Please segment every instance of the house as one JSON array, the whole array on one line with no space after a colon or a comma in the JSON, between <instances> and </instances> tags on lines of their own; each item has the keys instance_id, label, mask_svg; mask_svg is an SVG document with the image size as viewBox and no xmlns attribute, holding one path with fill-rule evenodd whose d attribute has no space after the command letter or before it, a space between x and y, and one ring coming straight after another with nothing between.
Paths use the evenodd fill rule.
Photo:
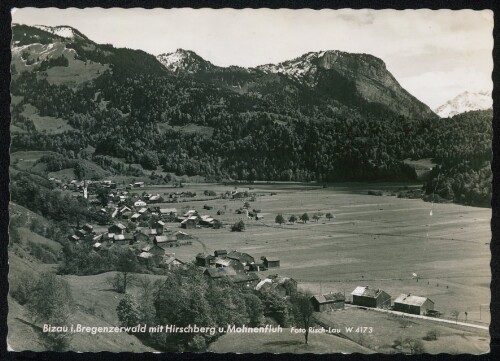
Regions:
<instances>
[{"instance_id":1,"label":"house","mask_svg":"<svg viewBox=\"0 0 500 361\"><path fill-rule=\"evenodd\" d=\"M77 242L81 239L77 236L75 235L72 235L68 236L68 239L73 242Z\"/></svg>"},{"instance_id":2,"label":"house","mask_svg":"<svg viewBox=\"0 0 500 361\"><path fill-rule=\"evenodd\" d=\"M231 281L236 284L241 284L254 287L259 281L259 277L254 273L247 273L243 271L238 271L231 267L222 267L220 268L208 268L204 271L204 275L211 280L218 281L216 280L227 279Z\"/></svg>"},{"instance_id":3,"label":"house","mask_svg":"<svg viewBox=\"0 0 500 361\"><path fill-rule=\"evenodd\" d=\"M109 233L120 234L124 234L127 228L121 223L117 223L109 227L108 230Z\"/></svg>"},{"instance_id":4,"label":"house","mask_svg":"<svg viewBox=\"0 0 500 361\"><path fill-rule=\"evenodd\" d=\"M134 234L134 238L135 242L147 242L149 240L149 236L146 234L142 232L137 232L139 233Z\"/></svg>"},{"instance_id":5,"label":"house","mask_svg":"<svg viewBox=\"0 0 500 361\"><path fill-rule=\"evenodd\" d=\"M263 220L264 218L265 217L261 214L256 214L255 216L255 220Z\"/></svg>"},{"instance_id":6,"label":"house","mask_svg":"<svg viewBox=\"0 0 500 361\"><path fill-rule=\"evenodd\" d=\"M170 247L179 246L177 239L174 235L158 235L154 237L153 243L155 244L159 244L165 247Z\"/></svg>"},{"instance_id":7,"label":"house","mask_svg":"<svg viewBox=\"0 0 500 361\"><path fill-rule=\"evenodd\" d=\"M253 257L246 253L243 253L235 250L230 252L229 252L226 257L232 259L237 260L244 266L246 266L255 263L255 261Z\"/></svg>"},{"instance_id":8,"label":"house","mask_svg":"<svg viewBox=\"0 0 500 361\"><path fill-rule=\"evenodd\" d=\"M134 213L130 218L130 219L132 222L136 222L140 219L141 215L140 213Z\"/></svg>"},{"instance_id":9,"label":"house","mask_svg":"<svg viewBox=\"0 0 500 361\"><path fill-rule=\"evenodd\" d=\"M148 208L144 207L140 208L137 212L138 213L142 215L143 215L147 214L148 210Z\"/></svg>"},{"instance_id":10,"label":"house","mask_svg":"<svg viewBox=\"0 0 500 361\"><path fill-rule=\"evenodd\" d=\"M352 297L352 304L360 306L376 308L389 308L391 305L391 296L384 291L377 289L372 289L367 286L359 286L351 293Z\"/></svg>"},{"instance_id":11,"label":"house","mask_svg":"<svg viewBox=\"0 0 500 361\"><path fill-rule=\"evenodd\" d=\"M143 182L135 182L133 185L133 187L137 188L142 187L146 186L145 185L145 183Z\"/></svg>"},{"instance_id":12,"label":"house","mask_svg":"<svg viewBox=\"0 0 500 361\"><path fill-rule=\"evenodd\" d=\"M311 303L313 307L316 312L322 312L331 310L335 310L344 309L345 303L345 296L340 293L329 293L331 294L319 295L315 295L311 297Z\"/></svg>"},{"instance_id":13,"label":"house","mask_svg":"<svg viewBox=\"0 0 500 361\"><path fill-rule=\"evenodd\" d=\"M266 268L279 268L280 266L280 261L278 258L272 257L264 257L263 259L263 263Z\"/></svg>"},{"instance_id":14,"label":"house","mask_svg":"<svg viewBox=\"0 0 500 361\"><path fill-rule=\"evenodd\" d=\"M163 257L165 254L165 249L161 247L156 244L151 244L146 246L141 249L142 252L147 252L153 254L153 255Z\"/></svg>"},{"instance_id":15,"label":"house","mask_svg":"<svg viewBox=\"0 0 500 361\"><path fill-rule=\"evenodd\" d=\"M164 221L158 220L153 223L151 228L152 228L156 229L159 234L163 233L163 231L166 225Z\"/></svg>"},{"instance_id":16,"label":"house","mask_svg":"<svg viewBox=\"0 0 500 361\"><path fill-rule=\"evenodd\" d=\"M156 266L157 264L158 259L152 254L148 252L142 252L138 255L137 256L138 262L149 267Z\"/></svg>"},{"instance_id":17,"label":"house","mask_svg":"<svg viewBox=\"0 0 500 361\"><path fill-rule=\"evenodd\" d=\"M268 289L272 289L277 292L280 296L284 297L289 296L297 292L297 281L291 278L287 277L282 277L278 275L269 275L268 277L260 281L255 287L255 291L263 291Z\"/></svg>"},{"instance_id":18,"label":"house","mask_svg":"<svg viewBox=\"0 0 500 361\"><path fill-rule=\"evenodd\" d=\"M146 202L142 201L144 200L139 199L138 200L134 202L134 206L137 207L145 207L147 205Z\"/></svg>"},{"instance_id":19,"label":"house","mask_svg":"<svg viewBox=\"0 0 500 361\"><path fill-rule=\"evenodd\" d=\"M122 214L127 212L131 212L132 211L131 208L130 208L127 206L123 206L123 207L119 209L119 213Z\"/></svg>"},{"instance_id":20,"label":"house","mask_svg":"<svg viewBox=\"0 0 500 361\"><path fill-rule=\"evenodd\" d=\"M244 266L237 260L230 259L224 258L216 258L215 261L215 268L231 267L238 271L244 271Z\"/></svg>"},{"instance_id":21,"label":"house","mask_svg":"<svg viewBox=\"0 0 500 361\"><path fill-rule=\"evenodd\" d=\"M215 264L215 257L211 255L202 253L200 253L196 255L195 262L197 266L205 267L209 267Z\"/></svg>"},{"instance_id":22,"label":"house","mask_svg":"<svg viewBox=\"0 0 500 361\"><path fill-rule=\"evenodd\" d=\"M152 203L157 203L161 201L161 199L160 195L156 194L158 195L153 195L149 197L149 202Z\"/></svg>"},{"instance_id":23,"label":"house","mask_svg":"<svg viewBox=\"0 0 500 361\"><path fill-rule=\"evenodd\" d=\"M170 270L177 267L183 267L186 263L182 261L175 257L175 254L167 254L160 263L159 266L160 267Z\"/></svg>"},{"instance_id":24,"label":"house","mask_svg":"<svg viewBox=\"0 0 500 361\"><path fill-rule=\"evenodd\" d=\"M204 215L200 217L199 224L203 226L209 227L213 227L215 222L215 219L207 215Z\"/></svg>"},{"instance_id":25,"label":"house","mask_svg":"<svg viewBox=\"0 0 500 361\"><path fill-rule=\"evenodd\" d=\"M135 240L133 235L129 233L124 233L126 234L115 234L113 240L115 244L124 245L128 245L134 242L134 240Z\"/></svg>"},{"instance_id":26,"label":"house","mask_svg":"<svg viewBox=\"0 0 500 361\"><path fill-rule=\"evenodd\" d=\"M83 238L84 237L88 234L85 230L81 229L77 229L76 231L75 229L75 236L76 234L79 238Z\"/></svg>"},{"instance_id":27,"label":"house","mask_svg":"<svg viewBox=\"0 0 500 361\"><path fill-rule=\"evenodd\" d=\"M178 240L188 240L193 239L193 237L187 233L186 233L182 231L177 231L175 234Z\"/></svg>"},{"instance_id":28,"label":"house","mask_svg":"<svg viewBox=\"0 0 500 361\"><path fill-rule=\"evenodd\" d=\"M227 255L227 251L225 250L218 250L214 251L214 256L217 257L225 257Z\"/></svg>"},{"instance_id":29,"label":"house","mask_svg":"<svg viewBox=\"0 0 500 361\"><path fill-rule=\"evenodd\" d=\"M87 223L88 224L86 224L81 228L85 231L89 233L92 233L93 231L93 226Z\"/></svg>"},{"instance_id":30,"label":"house","mask_svg":"<svg viewBox=\"0 0 500 361\"><path fill-rule=\"evenodd\" d=\"M196 210L189 210L185 213L184 213L183 217L187 218L198 214Z\"/></svg>"},{"instance_id":31,"label":"house","mask_svg":"<svg viewBox=\"0 0 500 361\"><path fill-rule=\"evenodd\" d=\"M434 302L426 297L417 296L409 294L400 294L394 301L393 310L411 314L421 315L425 315L429 311L434 310Z\"/></svg>"},{"instance_id":32,"label":"house","mask_svg":"<svg viewBox=\"0 0 500 361\"><path fill-rule=\"evenodd\" d=\"M192 216L185 219L181 222L181 227L185 229L195 229L197 225L198 216Z\"/></svg>"}]
</instances>

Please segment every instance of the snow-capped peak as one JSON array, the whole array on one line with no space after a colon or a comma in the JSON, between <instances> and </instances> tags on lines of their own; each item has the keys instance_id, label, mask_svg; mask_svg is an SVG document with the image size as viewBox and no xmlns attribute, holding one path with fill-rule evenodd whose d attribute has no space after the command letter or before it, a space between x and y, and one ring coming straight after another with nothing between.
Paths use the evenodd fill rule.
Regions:
<instances>
[{"instance_id":1,"label":"snow-capped peak","mask_svg":"<svg viewBox=\"0 0 500 361\"><path fill-rule=\"evenodd\" d=\"M39 29L53 34L67 39L74 39L78 37L83 37L76 30L71 27L67 26L56 26L50 27L52 26L38 25L33 26Z\"/></svg>"},{"instance_id":2,"label":"snow-capped peak","mask_svg":"<svg viewBox=\"0 0 500 361\"><path fill-rule=\"evenodd\" d=\"M435 113L442 118L447 118L459 114L470 111L491 109L493 103L492 96L492 92L484 90L479 92L472 92L466 91L458 95L441 106L435 109Z\"/></svg>"},{"instance_id":3,"label":"snow-capped peak","mask_svg":"<svg viewBox=\"0 0 500 361\"><path fill-rule=\"evenodd\" d=\"M173 72L176 72L181 70L190 73L196 72L202 70L207 70L214 67L211 63L205 60L192 51L182 49L178 49L174 52L161 54L157 56L158 61L163 65L169 70Z\"/></svg>"}]
</instances>

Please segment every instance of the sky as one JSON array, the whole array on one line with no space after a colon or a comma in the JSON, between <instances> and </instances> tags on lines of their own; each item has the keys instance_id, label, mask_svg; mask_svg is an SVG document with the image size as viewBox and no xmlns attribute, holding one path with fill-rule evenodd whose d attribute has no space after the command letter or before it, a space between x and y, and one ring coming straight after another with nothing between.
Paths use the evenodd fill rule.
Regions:
<instances>
[{"instance_id":1,"label":"sky","mask_svg":"<svg viewBox=\"0 0 500 361\"><path fill-rule=\"evenodd\" d=\"M389 70L406 90L434 109L464 91L492 91L493 12L489 10L480 11L466 10L357 10L346 9L336 10L245 9L241 10L229 9L118 9L89 8L85 9L25 8L12 10L13 23L30 25L68 25L75 28L97 43L109 43L117 47L140 49L155 55L174 51L179 48L193 51L218 66L236 65L250 67L292 59L311 51L338 50L356 53L369 53L382 59Z\"/></svg>"}]
</instances>

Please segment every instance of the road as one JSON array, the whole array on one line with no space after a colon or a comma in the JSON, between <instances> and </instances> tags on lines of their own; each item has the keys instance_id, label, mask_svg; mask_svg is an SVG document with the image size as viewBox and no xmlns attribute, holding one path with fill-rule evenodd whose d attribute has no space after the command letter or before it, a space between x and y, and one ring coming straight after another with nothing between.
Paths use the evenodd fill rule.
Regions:
<instances>
[{"instance_id":1,"label":"road","mask_svg":"<svg viewBox=\"0 0 500 361\"><path fill-rule=\"evenodd\" d=\"M360 308L380 312L386 313L390 313L395 315L407 317L411 318L415 318L428 320L436 322L446 323L450 324L463 326L481 329L485 330L489 330L489 326L485 326L474 324L462 322L458 322L451 320L438 318L419 315L410 314L397 311L383 309L377 308L368 308L352 305L346 305L346 308Z\"/></svg>"}]
</instances>

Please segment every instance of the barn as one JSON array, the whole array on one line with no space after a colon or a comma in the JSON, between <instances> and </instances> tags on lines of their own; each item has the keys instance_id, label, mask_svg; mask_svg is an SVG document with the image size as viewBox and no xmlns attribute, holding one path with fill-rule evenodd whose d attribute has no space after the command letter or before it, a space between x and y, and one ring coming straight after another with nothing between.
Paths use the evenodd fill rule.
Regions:
<instances>
[{"instance_id":1,"label":"barn","mask_svg":"<svg viewBox=\"0 0 500 361\"><path fill-rule=\"evenodd\" d=\"M110 233L119 234L124 234L126 230L126 228L122 223L118 223L118 224L113 225L108 228L108 232Z\"/></svg>"},{"instance_id":2,"label":"barn","mask_svg":"<svg viewBox=\"0 0 500 361\"><path fill-rule=\"evenodd\" d=\"M197 225L197 216L191 216L188 218L184 219L181 223L181 227L185 229L195 229Z\"/></svg>"},{"instance_id":3,"label":"barn","mask_svg":"<svg viewBox=\"0 0 500 361\"><path fill-rule=\"evenodd\" d=\"M211 255L202 253L200 253L196 255L196 264L197 266L208 267L215 264L215 257Z\"/></svg>"},{"instance_id":4,"label":"barn","mask_svg":"<svg viewBox=\"0 0 500 361\"><path fill-rule=\"evenodd\" d=\"M280 266L280 261L278 258L272 257L264 257L263 260L264 266L269 269L270 268L279 268Z\"/></svg>"},{"instance_id":5,"label":"barn","mask_svg":"<svg viewBox=\"0 0 500 361\"><path fill-rule=\"evenodd\" d=\"M395 299L394 304L393 310L411 314L421 315L425 315L429 311L434 309L434 302L426 297L417 296L409 294L401 294Z\"/></svg>"},{"instance_id":6,"label":"barn","mask_svg":"<svg viewBox=\"0 0 500 361\"><path fill-rule=\"evenodd\" d=\"M391 296L384 291L379 289L372 289L367 286L359 286L351 293L352 297L352 304L365 307L380 308L387 308L391 306Z\"/></svg>"},{"instance_id":7,"label":"barn","mask_svg":"<svg viewBox=\"0 0 500 361\"><path fill-rule=\"evenodd\" d=\"M331 310L335 310L344 309L345 302L345 298L343 294L339 293L329 293L331 294L319 295L315 295L310 299L313 307L316 312L322 312Z\"/></svg>"},{"instance_id":8,"label":"barn","mask_svg":"<svg viewBox=\"0 0 500 361\"><path fill-rule=\"evenodd\" d=\"M217 257L225 257L227 254L227 250L215 250L214 252L214 256Z\"/></svg>"}]
</instances>

